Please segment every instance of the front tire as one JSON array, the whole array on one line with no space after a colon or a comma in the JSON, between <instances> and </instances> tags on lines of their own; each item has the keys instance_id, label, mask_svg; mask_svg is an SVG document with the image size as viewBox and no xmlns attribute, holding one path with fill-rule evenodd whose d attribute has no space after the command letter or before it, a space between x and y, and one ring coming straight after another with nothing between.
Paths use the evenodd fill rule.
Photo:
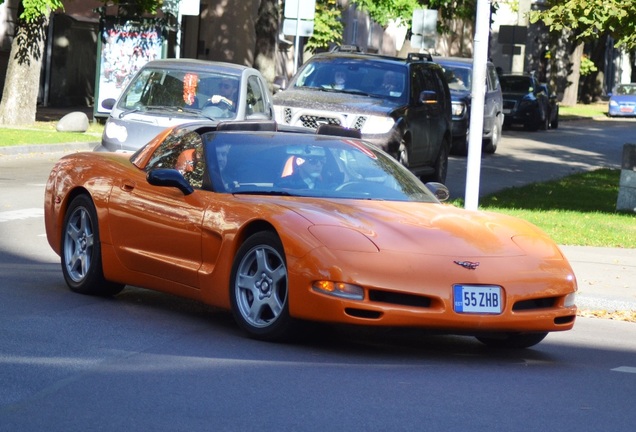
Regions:
<instances>
[{"instance_id":1,"label":"front tire","mask_svg":"<svg viewBox=\"0 0 636 432\"><path fill-rule=\"evenodd\" d=\"M479 336L475 338L487 346L494 348L517 349L522 349L531 347L541 342L547 335L547 333L516 333L512 334L506 334L499 336L485 337Z\"/></svg>"},{"instance_id":2,"label":"front tire","mask_svg":"<svg viewBox=\"0 0 636 432\"><path fill-rule=\"evenodd\" d=\"M497 117L494 122L492 135L490 139L485 143L483 148L483 152L489 154L493 154L496 152L501 136L502 127L499 118Z\"/></svg>"},{"instance_id":3,"label":"front tire","mask_svg":"<svg viewBox=\"0 0 636 432\"><path fill-rule=\"evenodd\" d=\"M265 231L254 234L243 243L236 254L232 269L230 285L230 296L232 313L237 323L249 336L257 339L273 341L288 339L292 332L293 322L289 314L289 308L288 275L285 256L281 241L274 232Z\"/></svg>"},{"instance_id":4,"label":"front tire","mask_svg":"<svg viewBox=\"0 0 636 432\"><path fill-rule=\"evenodd\" d=\"M420 179L425 183L430 181L444 184L446 180L448 168L448 162L450 150L450 144L448 140L444 139L441 146L437 160L436 160L434 168L435 170L433 174L429 176L424 176Z\"/></svg>"},{"instance_id":5,"label":"front tire","mask_svg":"<svg viewBox=\"0 0 636 432\"><path fill-rule=\"evenodd\" d=\"M80 195L73 199L64 218L61 249L62 270L66 283L72 291L83 294L106 296L112 296L118 293L123 289L124 285L111 282L104 278L102 265L101 248L97 215L93 201L86 195Z\"/></svg>"}]
</instances>

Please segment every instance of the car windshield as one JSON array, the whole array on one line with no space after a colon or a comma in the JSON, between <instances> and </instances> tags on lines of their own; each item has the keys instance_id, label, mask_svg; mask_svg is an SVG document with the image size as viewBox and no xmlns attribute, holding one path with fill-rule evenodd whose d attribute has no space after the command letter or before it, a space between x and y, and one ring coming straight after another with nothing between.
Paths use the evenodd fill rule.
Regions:
<instances>
[{"instance_id":1,"label":"car windshield","mask_svg":"<svg viewBox=\"0 0 636 432\"><path fill-rule=\"evenodd\" d=\"M355 60L347 58L329 58L327 59L318 59L310 62L302 69L292 85L297 88L310 88L318 90L351 93L358 93L366 95L397 100L406 100L406 68L401 65L392 65L385 62L366 60Z\"/></svg>"},{"instance_id":2,"label":"car windshield","mask_svg":"<svg viewBox=\"0 0 636 432\"><path fill-rule=\"evenodd\" d=\"M240 194L282 195L287 196L307 196L329 198L429 202L437 202L428 188L409 171L391 157L359 140L300 134L262 134L229 132L217 133L203 134L207 164L214 190Z\"/></svg>"},{"instance_id":3,"label":"car windshield","mask_svg":"<svg viewBox=\"0 0 636 432\"><path fill-rule=\"evenodd\" d=\"M636 95L636 84L627 84L625 85L618 85L616 88L615 94L618 95Z\"/></svg>"},{"instance_id":4,"label":"car windshield","mask_svg":"<svg viewBox=\"0 0 636 432\"><path fill-rule=\"evenodd\" d=\"M150 111L157 113L177 110L184 113L202 114L208 117L229 119L236 118L235 109L240 80L238 76L204 72L190 72L182 69L146 68L141 71L118 101L118 108L125 111ZM215 95L219 103L213 104Z\"/></svg>"},{"instance_id":5,"label":"car windshield","mask_svg":"<svg viewBox=\"0 0 636 432\"><path fill-rule=\"evenodd\" d=\"M451 90L466 91L471 91L471 86L472 74L471 69L466 67L446 65L442 65L444 72L445 77Z\"/></svg>"},{"instance_id":6,"label":"car windshield","mask_svg":"<svg viewBox=\"0 0 636 432\"><path fill-rule=\"evenodd\" d=\"M500 77L500 81L503 92L516 93L529 93L534 91L531 80L527 77L521 76L503 76L505 77Z\"/></svg>"}]
</instances>

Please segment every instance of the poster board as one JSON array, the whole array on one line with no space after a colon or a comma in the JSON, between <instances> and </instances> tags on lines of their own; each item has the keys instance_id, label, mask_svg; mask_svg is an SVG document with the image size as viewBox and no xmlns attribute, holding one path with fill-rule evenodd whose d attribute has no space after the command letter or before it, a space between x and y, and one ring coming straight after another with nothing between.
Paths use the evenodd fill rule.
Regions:
<instances>
[{"instance_id":1,"label":"poster board","mask_svg":"<svg viewBox=\"0 0 636 432\"><path fill-rule=\"evenodd\" d=\"M98 49L95 90L94 117L107 117L110 111L102 107L102 102L106 99L112 98L117 99L130 80L141 67L149 61L166 57L166 39L163 34L163 27L158 20L129 21L111 17L104 17L100 22L100 33L98 43Z\"/></svg>"}]
</instances>

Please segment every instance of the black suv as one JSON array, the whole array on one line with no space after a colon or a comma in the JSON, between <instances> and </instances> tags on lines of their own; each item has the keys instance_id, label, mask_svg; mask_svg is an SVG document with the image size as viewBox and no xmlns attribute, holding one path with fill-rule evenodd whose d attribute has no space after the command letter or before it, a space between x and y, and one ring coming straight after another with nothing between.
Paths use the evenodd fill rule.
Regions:
<instances>
[{"instance_id":1,"label":"black suv","mask_svg":"<svg viewBox=\"0 0 636 432\"><path fill-rule=\"evenodd\" d=\"M445 182L451 143L451 103L449 89L441 67L432 61L428 54L409 54L408 59L363 53L342 46L339 50L315 55L307 61L292 79L288 88L274 95L276 122L315 129L324 124L336 125L360 131L362 138L375 144L389 153L423 180Z\"/></svg>"},{"instance_id":2,"label":"black suv","mask_svg":"<svg viewBox=\"0 0 636 432\"><path fill-rule=\"evenodd\" d=\"M525 129L533 131L540 129L544 130L548 128L551 122L549 110L550 100L544 89L536 78L532 75L512 74L505 74L500 76L500 81L503 95L505 120L503 125L510 126L514 124L519 124L523 125Z\"/></svg>"}]
</instances>

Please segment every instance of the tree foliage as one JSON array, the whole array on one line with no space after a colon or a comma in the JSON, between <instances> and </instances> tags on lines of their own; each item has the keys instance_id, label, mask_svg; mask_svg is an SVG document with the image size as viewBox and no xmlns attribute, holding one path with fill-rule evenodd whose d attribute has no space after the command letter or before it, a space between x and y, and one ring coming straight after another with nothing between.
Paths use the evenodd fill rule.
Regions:
<instances>
[{"instance_id":1,"label":"tree foliage","mask_svg":"<svg viewBox=\"0 0 636 432\"><path fill-rule=\"evenodd\" d=\"M356 5L367 12L372 19L381 25L385 26L392 20L397 20L404 24L410 25L412 18L414 9L434 9L438 10L439 15L444 22L453 19L465 19L474 20L476 12L476 4L477 0L352 0ZM444 31L446 27L442 27L440 30Z\"/></svg>"},{"instance_id":2,"label":"tree foliage","mask_svg":"<svg viewBox=\"0 0 636 432\"><path fill-rule=\"evenodd\" d=\"M342 41L343 29L341 18L342 11L336 0L316 0L316 13L314 23L314 32L308 41L306 47L309 51L314 52L321 49L327 49L333 44L339 45Z\"/></svg>"},{"instance_id":3,"label":"tree foliage","mask_svg":"<svg viewBox=\"0 0 636 432\"><path fill-rule=\"evenodd\" d=\"M616 41L616 46L623 46L629 49L636 47L636 1L614 0L546 0L547 9L530 12L530 20L534 23L541 20L553 31L571 30L578 39L587 40L599 38L604 33L610 34Z\"/></svg>"}]
</instances>

